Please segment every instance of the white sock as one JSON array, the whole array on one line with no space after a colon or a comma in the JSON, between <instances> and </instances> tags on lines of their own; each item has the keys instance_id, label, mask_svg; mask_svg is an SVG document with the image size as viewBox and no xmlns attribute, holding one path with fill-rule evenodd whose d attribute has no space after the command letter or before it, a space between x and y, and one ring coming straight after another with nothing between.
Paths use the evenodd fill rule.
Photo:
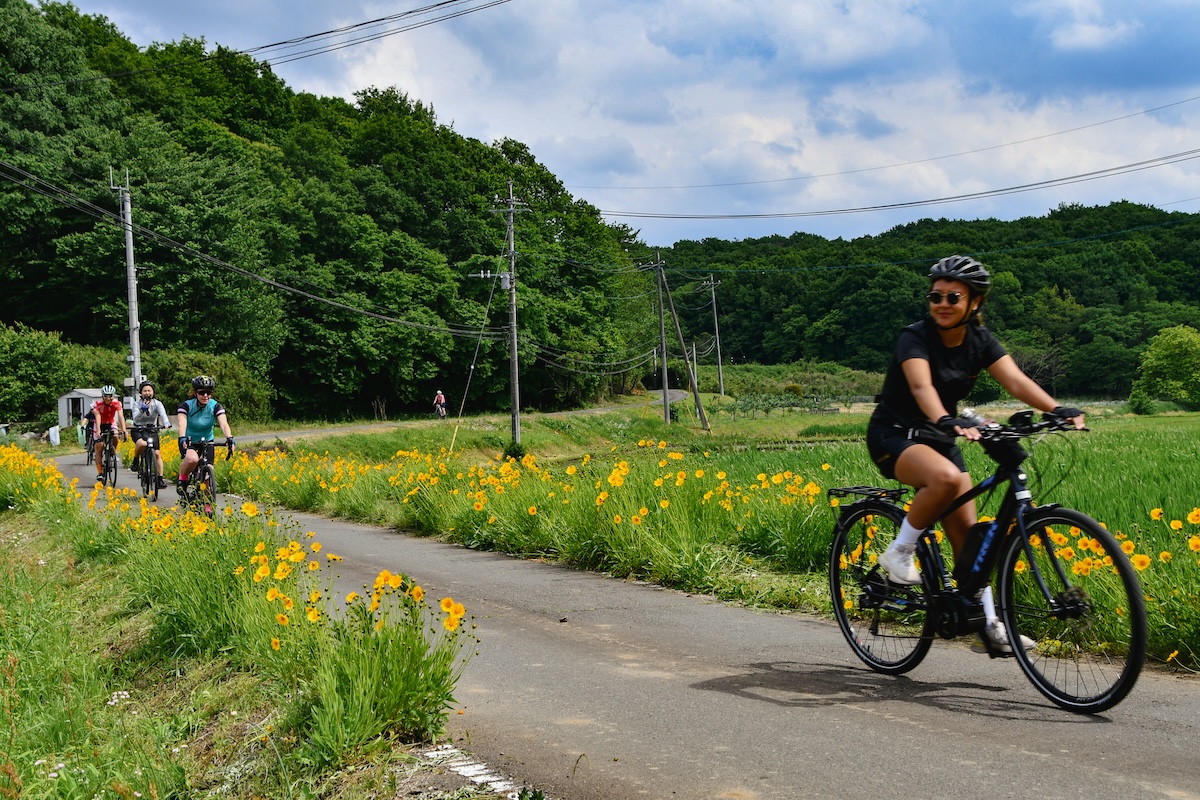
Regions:
<instances>
[{"instance_id":1,"label":"white sock","mask_svg":"<svg viewBox=\"0 0 1200 800\"><path fill-rule=\"evenodd\" d=\"M893 541L893 545L913 547L926 530L915 528L909 521L907 515L901 525L898 535Z\"/></svg>"},{"instance_id":2,"label":"white sock","mask_svg":"<svg viewBox=\"0 0 1200 800\"><path fill-rule=\"evenodd\" d=\"M998 621L998 617L996 613L992 590L990 585L984 588L981 592L980 597L985 615L986 622L989 626Z\"/></svg>"}]
</instances>

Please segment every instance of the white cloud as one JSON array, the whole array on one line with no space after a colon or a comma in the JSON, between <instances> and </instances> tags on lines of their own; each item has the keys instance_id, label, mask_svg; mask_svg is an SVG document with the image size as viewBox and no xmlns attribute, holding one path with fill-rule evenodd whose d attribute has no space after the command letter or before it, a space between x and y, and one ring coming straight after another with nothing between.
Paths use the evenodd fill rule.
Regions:
<instances>
[{"instance_id":1,"label":"white cloud","mask_svg":"<svg viewBox=\"0 0 1200 800\"><path fill-rule=\"evenodd\" d=\"M1200 119L1200 101L1098 127L1082 127L1200 94L1200 70L1179 65L1200 22L1196 3L1175 3L1165 10L1109 0L1039 0L1014 7L937 0L514 0L496 8L277 68L293 88L349 98L358 88L394 86L435 109L439 119L464 135L490 142L506 137L524 142L577 195L603 209L663 213L789 213L884 205L1031 183L1183 151ZM1120 199L1164 203L1195 196L1196 161L1124 176L988 200L896 211L763 221L627 221L655 244L707 236L735 238L801 229L832 236L875 233L904 221L930 216L1007 218L1042 213L1062 202L1102 203ZM248 47L398 12L395 3L259 0L221 6L195 1L75 0L84 13L106 13L140 45L188 34Z\"/></svg>"}]
</instances>

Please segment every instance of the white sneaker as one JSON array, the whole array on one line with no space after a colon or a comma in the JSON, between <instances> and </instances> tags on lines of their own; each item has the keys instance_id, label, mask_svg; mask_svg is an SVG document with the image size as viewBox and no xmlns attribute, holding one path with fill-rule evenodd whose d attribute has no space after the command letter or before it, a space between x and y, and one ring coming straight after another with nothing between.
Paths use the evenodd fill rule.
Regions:
<instances>
[{"instance_id":1,"label":"white sneaker","mask_svg":"<svg viewBox=\"0 0 1200 800\"><path fill-rule=\"evenodd\" d=\"M1006 627L1001 621L995 620L987 625L982 633L978 634L979 640L971 645L972 652L987 653L989 649L983 640L985 636L991 645L992 650L1002 655L1012 655L1012 650L1008 638ZM1020 643L1025 651L1031 650L1035 645L1034 641L1027 636L1019 635Z\"/></svg>"},{"instance_id":2,"label":"white sneaker","mask_svg":"<svg viewBox=\"0 0 1200 800\"><path fill-rule=\"evenodd\" d=\"M920 578L915 561L915 545L902 545L893 541L878 559L878 564L891 582L902 585L914 585L920 583Z\"/></svg>"}]
</instances>

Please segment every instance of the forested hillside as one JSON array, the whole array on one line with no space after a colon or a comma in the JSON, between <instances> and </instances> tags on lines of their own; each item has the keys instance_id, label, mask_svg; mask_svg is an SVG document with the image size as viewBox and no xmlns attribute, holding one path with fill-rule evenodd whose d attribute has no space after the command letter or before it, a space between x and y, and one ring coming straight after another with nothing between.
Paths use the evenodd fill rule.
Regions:
<instances>
[{"instance_id":1,"label":"forested hillside","mask_svg":"<svg viewBox=\"0 0 1200 800\"><path fill-rule=\"evenodd\" d=\"M495 279L474 276L509 269L505 203L513 184L522 405L543 408L570 406L647 378L659 328L653 274L636 268L660 252L689 342L712 335L714 312L702 280L714 276L723 356L738 363L834 362L870 372L884 369L898 328L922 315L927 264L949 253L974 254L996 271L996 290L984 317L1026 369L1057 393L1127 396L1146 342L1162 328L1183 324L1200 328L1200 217L1118 202L1100 208L1062 207L1042 217L1009 222L925 220L850 242L802 233L735 242L711 238L651 250L628 226L607 224L596 208L570 194L520 141L474 141L438 121L433 108L398 87L363 87L352 102L295 92L255 59L194 39L137 48L105 18L83 15L68 4L0 0L0 257L6 281L0 321L59 333L64 342L100 346L122 356L128 346L124 237L109 173L121 184L128 170L135 227L142 347L152 363L179 363L163 353L231 355L264 384L276 416L334 417L369 412L377 400L396 410L427 408L437 387L456 400L472 374L468 409L508 408L508 296Z\"/></svg>"},{"instance_id":2,"label":"forested hillside","mask_svg":"<svg viewBox=\"0 0 1200 800\"><path fill-rule=\"evenodd\" d=\"M504 203L509 179L521 205L515 219L522 361L531 368L521 382L523 401L542 408L576 403L601 391L604 369L593 364L651 338L653 322L641 304L616 299L644 293L648 278L627 266L628 229L604 224L595 208L573 198L519 141L484 144L437 122L433 109L393 88L363 88L353 104L291 91L262 63L192 39L138 50L107 21L52 2L37 10L23 0L0 0L0 241L7 293L0 320L61 332L64 341L128 348L124 233L110 216L119 207L108 180L111 166L121 183L128 169L135 225L157 234L136 236L142 347L234 354L274 388L276 414L317 416L369 411L375 399L427 408L437 387L459 397L480 344L471 390L473 408L508 405L507 295L495 281L467 275L508 269ZM581 370L533 369L540 354Z\"/></svg>"},{"instance_id":3,"label":"forested hillside","mask_svg":"<svg viewBox=\"0 0 1200 800\"><path fill-rule=\"evenodd\" d=\"M885 370L898 329L924 314L927 269L934 260L953 253L972 254L992 268L995 289L984 308L984 319L1031 375L1057 393L1102 397L1127 397L1147 341L1162 329L1182 324L1200 329L1200 217L1117 201L1107 207L1060 207L1044 217L1007 222L922 220L870 238L831 241L802 233L733 243L711 239L679 242L662 257L693 282L679 288L702 292L699 281L711 274L722 283L716 292L723 355L742 361L776 363L804 360L833 361L868 372ZM713 331L712 307L685 311L691 331Z\"/></svg>"}]
</instances>

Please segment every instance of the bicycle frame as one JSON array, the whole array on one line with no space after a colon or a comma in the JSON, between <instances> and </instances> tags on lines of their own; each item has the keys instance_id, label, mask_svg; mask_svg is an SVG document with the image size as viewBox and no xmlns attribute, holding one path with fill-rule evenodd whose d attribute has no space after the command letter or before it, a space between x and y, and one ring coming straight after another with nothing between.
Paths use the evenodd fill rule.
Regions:
<instances>
[{"instance_id":1,"label":"bicycle frame","mask_svg":"<svg viewBox=\"0 0 1200 800\"><path fill-rule=\"evenodd\" d=\"M955 591L971 597L990 583L1001 552L1000 542L1008 535L1020 536L1033 577L1044 598L1055 610L1056 616L1071 616L1073 612L1069 610L1052 595L1034 557L1024 516L1033 508L1032 494L1027 485L1027 474L1019 467L1008 467L1000 465L996 470L954 501L938 518L939 523L960 507L1005 484L1007 488L998 513L985 534L985 539L971 565L967 578L955 588L939 548L931 547L930 551L935 554L943 592ZM1046 549L1048 558L1062 583L1068 586L1072 585L1053 547ZM1058 504L1047 504L1041 508L1053 508Z\"/></svg>"}]
</instances>

